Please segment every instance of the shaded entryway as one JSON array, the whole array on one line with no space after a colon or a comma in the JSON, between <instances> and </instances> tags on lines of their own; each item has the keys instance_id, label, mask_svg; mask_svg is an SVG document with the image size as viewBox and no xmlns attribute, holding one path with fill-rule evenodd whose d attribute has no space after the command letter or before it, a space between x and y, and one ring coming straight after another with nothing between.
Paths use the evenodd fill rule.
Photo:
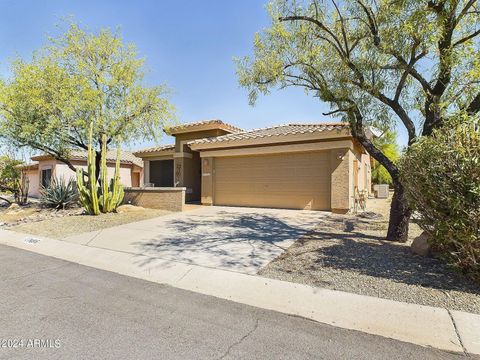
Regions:
<instances>
[{"instance_id":1,"label":"shaded entryway","mask_svg":"<svg viewBox=\"0 0 480 360\"><path fill-rule=\"evenodd\" d=\"M174 186L174 160L154 160L150 162L150 175L149 182L153 184L154 187L170 187Z\"/></svg>"}]
</instances>

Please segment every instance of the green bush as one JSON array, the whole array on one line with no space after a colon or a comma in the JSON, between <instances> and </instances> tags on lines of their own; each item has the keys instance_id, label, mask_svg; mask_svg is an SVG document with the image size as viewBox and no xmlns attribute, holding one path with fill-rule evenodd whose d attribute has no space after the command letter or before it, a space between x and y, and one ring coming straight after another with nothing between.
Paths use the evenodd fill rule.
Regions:
<instances>
[{"instance_id":1,"label":"green bush","mask_svg":"<svg viewBox=\"0 0 480 360\"><path fill-rule=\"evenodd\" d=\"M478 122L471 122L446 126L434 132L433 136L422 138L412 146L400 162L401 174L402 179L410 206L418 215L419 225L429 234L430 242L434 251L444 258L452 265L480 281L480 136Z\"/></svg>"},{"instance_id":2,"label":"green bush","mask_svg":"<svg viewBox=\"0 0 480 360\"><path fill-rule=\"evenodd\" d=\"M385 131L382 135L378 137L374 137L374 145L379 149L393 162L397 162L400 156L397 143L396 144L397 133L393 131ZM371 176L373 184L387 184L392 185L393 183L391 176L385 168L379 162L372 158L372 172Z\"/></svg>"},{"instance_id":3,"label":"green bush","mask_svg":"<svg viewBox=\"0 0 480 360\"><path fill-rule=\"evenodd\" d=\"M64 209L73 204L77 202L78 198L78 192L77 188L76 183L72 177L67 181L62 177L58 178L52 178L50 183L48 187L43 187L41 190L41 196L40 200L43 205L50 208L60 209Z\"/></svg>"}]
</instances>

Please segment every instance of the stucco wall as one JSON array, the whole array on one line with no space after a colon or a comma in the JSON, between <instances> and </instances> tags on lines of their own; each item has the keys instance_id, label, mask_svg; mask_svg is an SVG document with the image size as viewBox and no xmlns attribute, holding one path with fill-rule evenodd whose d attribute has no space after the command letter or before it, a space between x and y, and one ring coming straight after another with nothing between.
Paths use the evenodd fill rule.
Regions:
<instances>
[{"instance_id":1,"label":"stucco wall","mask_svg":"<svg viewBox=\"0 0 480 360\"><path fill-rule=\"evenodd\" d=\"M39 173L37 169L33 170L29 170L25 171L25 175L27 176L29 183L29 190L28 195L32 197L39 197Z\"/></svg>"},{"instance_id":2,"label":"stucco wall","mask_svg":"<svg viewBox=\"0 0 480 360\"><path fill-rule=\"evenodd\" d=\"M61 163L57 163L55 167L54 176L58 178L63 177L66 179L73 178L75 177L75 173L65 164ZM125 187L131 187L131 165L120 165L120 180L121 184ZM115 163L107 164L107 174L109 178L113 178L115 170ZM87 170L87 164L76 163L74 167L81 168Z\"/></svg>"},{"instance_id":3,"label":"stucco wall","mask_svg":"<svg viewBox=\"0 0 480 360\"><path fill-rule=\"evenodd\" d=\"M41 171L45 169L52 169L52 176L58 178L62 177L67 180L75 177L75 172L72 170L65 164L55 160L43 160L39 162L38 170L28 170L28 177L30 182L29 189L29 195L33 197L38 197L40 188L41 178ZM120 178L121 184L125 187L132 187L132 171L140 172L140 181L143 182L143 171L141 167L123 164L120 167ZM107 163L107 173L109 178L113 178L115 170L115 163ZM85 162L75 161L71 163L76 167L79 168L87 169L87 166Z\"/></svg>"},{"instance_id":4,"label":"stucco wall","mask_svg":"<svg viewBox=\"0 0 480 360\"><path fill-rule=\"evenodd\" d=\"M125 191L124 203L149 208L159 209L171 211L182 211L185 200L185 192L186 188L182 187L172 188L163 188L160 187L156 188L126 188Z\"/></svg>"},{"instance_id":5,"label":"stucco wall","mask_svg":"<svg viewBox=\"0 0 480 360\"><path fill-rule=\"evenodd\" d=\"M186 201L201 201L201 165L199 153L190 149L186 144L189 141L196 139L219 136L228 133L227 131L220 129L209 129L211 130L195 131L185 133L175 134L174 177L174 185L179 186L186 187Z\"/></svg>"},{"instance_id":6,"label":"stucco wall","mask_svg":"<svg viewBox=\"0 0 480 360\"><path fill-rule=\"evenodd\" d=\"M353 155L352 159L357 160L358 168L358 191L366 190L370 195L372 191L371 186L371 164L370 155L364 151L361 146L355 146L353 151ZM352 167L352 176L354 172ZM352 187L354 190L354 181Z\"/></svg>"},{"instance_id":7,"label":"stucco wall","mask_svg":"<svg viewBox=\"0 0 480 360\"><path fill-rule=\"evenodd\" d=\"M371 171L370 156L367 154L362 153L360 159L360 165L361 167L359 172L359 176L360 178L359 183L360 189L365 190L367 190L369 195L371 192Z\"/></svg>"}]
</instances>

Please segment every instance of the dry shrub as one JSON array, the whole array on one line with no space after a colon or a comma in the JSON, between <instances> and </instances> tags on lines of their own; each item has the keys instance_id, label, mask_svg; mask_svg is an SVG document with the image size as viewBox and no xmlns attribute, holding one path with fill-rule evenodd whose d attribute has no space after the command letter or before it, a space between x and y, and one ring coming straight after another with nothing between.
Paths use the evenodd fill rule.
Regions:
<instances>
[{"instance_id":1,"label":"dry shrub","mask_svg":"<svg viewBox=\"0 0 480 360\"><path fill-rule=\"evenodd\" d=\"M434 132L433 136L422 138L410 148L400 163L402 176L410 206L418 215L419 224L430 236L430 241L433 248L452 265L473 277L476 281L480 280L480 137L478 121L469 120L460 124L450 124Z\"/></svg>"}]
</instances>

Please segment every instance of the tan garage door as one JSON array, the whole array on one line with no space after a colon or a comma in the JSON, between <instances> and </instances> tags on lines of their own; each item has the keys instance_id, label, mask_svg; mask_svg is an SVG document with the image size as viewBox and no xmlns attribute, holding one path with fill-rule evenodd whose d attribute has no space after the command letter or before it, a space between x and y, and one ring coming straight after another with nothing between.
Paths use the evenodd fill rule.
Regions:
<instances>
[{"instance_id":1,"label":"tan garage door","mask_svg":"<svg viewBox=\"0 0 480 360\"><path fill-rule=\"evenodd\" d=\"M331 175L329 156L329 152L310 152L308 153L297 153L255 156L227 157L219 157L214 160L215 167L214 180L214 204L219 205L265 207L299 209L330 210L330 191Z\"/></svg>"}]
</instances>

